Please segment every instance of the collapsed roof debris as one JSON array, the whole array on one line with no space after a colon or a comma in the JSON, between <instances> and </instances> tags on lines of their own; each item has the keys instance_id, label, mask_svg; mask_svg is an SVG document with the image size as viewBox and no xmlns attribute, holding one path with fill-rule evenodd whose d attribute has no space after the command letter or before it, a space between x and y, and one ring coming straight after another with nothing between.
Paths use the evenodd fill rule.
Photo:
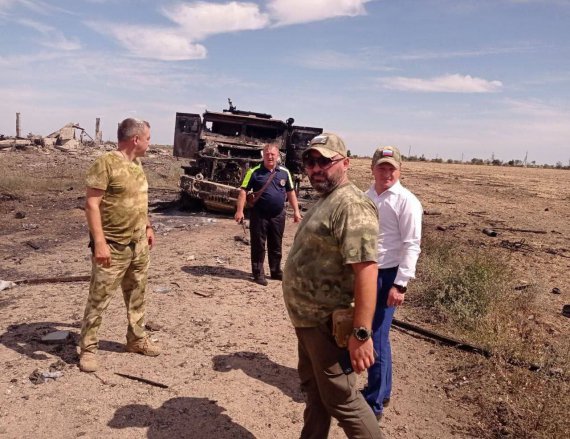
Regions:
<instances>
[{"instance_id":1,"label":"collapsed roof debris","mask_svg":"<svg viewBox=\"0 0 570 439\"><path fill-rule=\"evenodd\" d=\"M31 133L26 137L8 137L0 134L0 149L12 148L17 149L28 149L31 147L52 147L59 150L69 152L67 151L75 150L83 146L95 146L93 139L85 130L76 123L70 122L58 130L46 136L38 135ZM78 137L76 133L76 130L81 131Z\"/></svg>"},{"instance_id":2,"label":"collapsed roof debris","mask_svg":"<svg viewBox=\"0 0 570 439\"><path fill-rule=\"evenodd\" d=\"M10 137L0 134L0 150L11 148L11 149L26 150L32 148L52 148L66 152L72 152L84 147L95 147L103 144L102 139L102 132L100 129L100 118L96 118L95 131L95 139L88 134L84 128L73 122L68 123L58 130L46 136L36 135L31 133L26 137L21 136L21 114L16 112L16 137ZM116 143L106 142L115 147ZM76 134L79 130L79 135Z\"/></svg>"},{"instance_id":3,"label":"collapsed roof debris","mask_svg":"<svg viewBox=\"0 0 570 439\"><path fill-rule=\"evenodd\" d=\"M50 134L44 138L44 144L47 146L52 146L59 150L66 151L79 148L78 147L82 144L86 143L85 137L89 137L91 145L86 146L94 146L93 138L86 133L84 129L77 124L70 122L58 130ZM77 139L76 130L80 130L79 140Z\"/></svg>"},{"instance_id":4,"label":"collapsed roof debris","mask_svg":"<svg viewBox=\"0 0 570 439\"><path fill-rule=\"evenodd\" d=\"M96 118L95 133L95 138L90 135L79 124L72 122L68 123L59 129L45 136L29 133L26 137L20 136L6 136L0 133L0 151L6 150L39 151L46 153L53 152L54 150L69 153L80 153L87 150L94 151L109 151L117 148L116 142L102 140L102 132L100 129L100 118ZM151 148L148 153L163 154L171 154L156 148ZM19 123L19 114L17 114L17 132L20 132Z\"/></svg>"}]
</instances>

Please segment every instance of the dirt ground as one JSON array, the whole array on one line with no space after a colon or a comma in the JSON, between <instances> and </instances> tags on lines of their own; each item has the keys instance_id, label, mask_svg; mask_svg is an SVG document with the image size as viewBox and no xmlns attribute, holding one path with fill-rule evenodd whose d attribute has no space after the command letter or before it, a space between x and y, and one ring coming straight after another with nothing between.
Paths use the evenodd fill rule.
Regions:
<instances>
[{"instance_id":1,"label":"dirt ground","mask_svg":"<svg viewBox=\"0 0 570 439\"><path fill-rule=\"evenodd\" d=\"M200 438L296 438L300 434L304 404L296 372L296 339L284 307L280 282L273 281L265 288L250 281L249 248L242 240L246 232L229 217L200 212L182 212L173 207L150 214L157 231L157 243L152 252L147 310L147 327L164 352L159 358L148 358L124 352L125 312L119 292L104 316L100 337L100 371L92 375L79 372L76 345L88 288L88 282L24 284L0 292L0 437L13 438L43 437ZM403 183L417 194L428 214L424 218L424 229L453 236L473 246L486 246L509 255L518 271L521 284L536 284L542 306L541 323L550 327L552 337L568 337L569 320L561 315L562 306L570 301L570 175L569 171L420 163L405 163ZM0 169L10 181L26 175L42 175L45 187L13 189L0 186L0 279L10 281L51 277L88 275L90 268L82 184L77 178L94 158L91 154L38 153L31 151L0 151ZM380 427L388 437L417 438L475 437L482 424L478 407L449 389L468 379L457 374L456 363L481 362L483 358L445 347L401 331L393 330L394 392ZM178 163L166 154L151 154L144 162L151 181L150 203L171 200L176 196L165 180ZM369 182L368 160L354 160L351 176L364 189ZM70 330L69 342L58 345L42 343L41 337L56 330ZM30 378L34 371L47 372L51 368L63 372L61 377L35 385ZM290 246L297 226L288 220L284 242L285 255ZM123 377L119 373L144 378L169 387L161 387ZM333 421L330 438L343 438L344 434ZM480 232L487 226L500 233L494 239ZM507 228L547 232L537 233L503 230ZM513 250L501 241L521 243ZM563 294L551 294L552 287L558 287ZM406 317L405 306L397 317Z\"/></svg>"}]
</instances>

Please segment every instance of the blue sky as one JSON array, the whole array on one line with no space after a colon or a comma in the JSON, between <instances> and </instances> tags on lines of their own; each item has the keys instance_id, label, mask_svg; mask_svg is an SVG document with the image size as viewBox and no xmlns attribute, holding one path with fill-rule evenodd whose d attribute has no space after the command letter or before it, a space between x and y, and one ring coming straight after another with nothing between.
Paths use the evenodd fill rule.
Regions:
<instances>
[{"instance_id":1,"label":"blue sky","mask_svg":"<svg viewBox=\"0 0 570 439\"><path fill-rule=\"evenodd\" d=\"M341 135L354 154L370 155L378 145L396 145L406 154L468 160L472 158L525 159L539 163L570 162L570 0L268 0L244 1L79 0L0 0L0 134L15 135L15 112L20 112L23 133L48 134L73 120L93 135L96 116L101 118L104 139L115 140L116 123L129 115L144 118L151 122L153 143L172 144L175 112L221 111L229 97L239 109L270 113L279 118L293 117L299 125L319 126Z\"/></svg>"}]
</instances>

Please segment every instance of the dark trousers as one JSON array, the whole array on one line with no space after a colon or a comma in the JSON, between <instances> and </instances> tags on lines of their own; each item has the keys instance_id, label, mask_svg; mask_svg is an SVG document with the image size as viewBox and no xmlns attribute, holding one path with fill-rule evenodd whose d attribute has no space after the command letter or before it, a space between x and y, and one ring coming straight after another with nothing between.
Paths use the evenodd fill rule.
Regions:
<instances>
[{"instance_id":1,"label":"dark trousers","mask_svg":"<svg viewBox=\"0 0 570 439\"><path fill-rule=\"evenodd\" d=\"M268 260L271 276L281 275L282 244L282 239L285 227L286 214L284 210L276 216L270 217L260 214L254 207L250 214L250 232L252 273L254 278L265 277L264 269L265 251L266 241L268 249Z\"/></svg>"},{"instance_id":2,"label":"dark trousers","mask_svg":"<svg viewBox=\"0 0 570 439\"><path fill-rule=\"evenodd\" d=\"M378 274L377 295L377 303L374 316L372 328L373 332L372 336L374 348L379 354L374 363L368 370L368 384L366 388L363 392L365 398L376 414L383 412L383 400L390 399L392 386L392 364L391 347L389 337L389 333L396 307L388 307L387 304L388 293L392 286L397 275L398 267L380 269Z\"/></svg>"},{"instance_id":3,"label":"dark trousers","mask_svg":"<svg viewBox=\"0 0 570 439\"><path fill-rule=\"evenodd\" d=\"M383 435L372 411L356 387L356 373L344 374L338 360L346 351L338 347L335 342L328 325L322 325L317 327L295 329L298 340L298 347L299 359L298 370L301 381L301 387L306 397L306 407L304 411L304 424L300 437L302 439L327 439L332 417L336 418L349 439L382 439Z\"/></svg>"}]
</instances>

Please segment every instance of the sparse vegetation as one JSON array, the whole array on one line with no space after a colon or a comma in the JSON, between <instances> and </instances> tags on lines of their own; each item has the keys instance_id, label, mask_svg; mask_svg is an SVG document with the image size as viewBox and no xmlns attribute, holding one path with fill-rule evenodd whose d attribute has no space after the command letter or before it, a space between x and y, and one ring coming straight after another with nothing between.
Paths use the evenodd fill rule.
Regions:
<instances>
[{"instance_id":1,"label":"sparse vegetation","mask_svg":"<svg viewBox=\"0 0 570 439\"><path fill-rule=\"evenodd\" d=\"M440 321L451 321L462 329L474 331L480 326L482 318L487 315L492 302L504 296L508 287L509 273L507 266L504 262L491 257L478 250L466 252L461 250L451 241L437 239L432 236L428 236L423 239L422 248L423 255L418 270L418 285L419 293L414 295L416 303L433 310Z\"/></svg>"},{"instance_id":2,"label":"sparse vegetation","mask_svg":"<svg viewBox=\"0 0 570 439\"><path fill-rule=\"evenodd\" d=\"M474 400L480 405L486 427L476 434L495 437L540 438L563 438L568 430L567 409L570 405L570 384L567 374L569 363L570 342L555 347L548 342L549 334L536 318L541 309L535 301L536 293L531 286L520 291L513 290L515 278L507 260L484 249L465 249L457 242L442 239L428 234L423 241L423 250L418 269L418 276L410 302L422 314L430 316L429 322L444 332L490 350L493 354L492 359L457 366L484 390L475 394L463 388L464 397ZM540 366L539 372L530 372L529 365Z\"/></svg>"}]
</instances>

